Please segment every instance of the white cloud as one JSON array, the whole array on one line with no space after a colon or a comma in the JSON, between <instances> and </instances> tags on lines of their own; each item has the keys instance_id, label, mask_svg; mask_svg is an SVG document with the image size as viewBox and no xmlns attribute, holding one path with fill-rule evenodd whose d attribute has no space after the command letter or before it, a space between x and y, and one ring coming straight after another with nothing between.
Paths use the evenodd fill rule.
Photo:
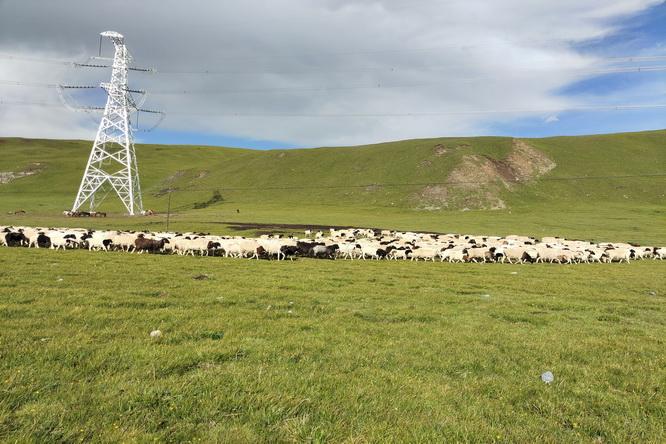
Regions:
<instances>
[{"instance_id":1,"label":"white cloud","mask_svg":"<svg viewBox=\"0 0 666 444\"><path fill-rule=\"evenodd\" d=\"M653 0L536 2L524 0L408 3L393 1L333 1L277 0L258 7L251 2L199 0L186 2L140 1L120 0L107 9L108 2L63 0L56 3L44 1L39 8L19 0L5 0L0 6L0 53L27 57L82 61L99 51L99 32L113 29L124 34L127 47L136 59L135 66L159 68L155 76L130 72L130 86L153 91L144 107L168 111L162 129L214 133L236 137L283 141L302 146L343 145L422 137L482 134L489 119L488 111L559 109L590 105L582 99L556 94L559 89L581 78L576 72L604 68L597 58L577 53L570 44L603 37L616 30L610 20L641 11L659 2ZM2 105L0 109L0 136L93 138L97 126L84 115L53 108ZM0 59L0 79L39 83L97 84L108 81L110 71ZM0 84L0 101L29 103L58 102L53 89ZM514 114L496 114L496 118L507 122ZM109 40L102 42L106 54L111 54ZM187 90L187 94L159 94Z\"/></svg>"}]
</instances>

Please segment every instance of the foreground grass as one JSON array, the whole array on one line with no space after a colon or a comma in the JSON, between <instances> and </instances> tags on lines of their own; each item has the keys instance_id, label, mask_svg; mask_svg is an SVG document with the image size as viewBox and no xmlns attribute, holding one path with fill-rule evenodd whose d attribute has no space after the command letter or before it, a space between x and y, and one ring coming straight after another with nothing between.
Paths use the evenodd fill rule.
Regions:
<instances>
[{"instance_id":1,"label":"foreground grass","mask_svg":"<svg viewBox=\"0 0 666 444\"><path fill-rule=\"evenodd\" d=\"M11 442L499 442L666 442L665 366L666 312L664 263L650 260L623 264L595 264L568 266L299 260L286 262L1 248L0 261L1 358L0 441ZM547 386L538 377L548 369L556 380ZM164 335L153 340L148 334L158 328Z\"/></svg>"}]
</instances>

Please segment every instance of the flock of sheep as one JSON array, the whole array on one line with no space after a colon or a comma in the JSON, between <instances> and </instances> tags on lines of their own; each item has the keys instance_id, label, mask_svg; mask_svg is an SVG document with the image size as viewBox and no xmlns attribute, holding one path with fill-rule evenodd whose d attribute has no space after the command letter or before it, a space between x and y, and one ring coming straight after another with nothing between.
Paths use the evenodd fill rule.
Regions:
<instances>
[{"instance_id":1,"label":"flock of sheep","mask_svg":"<svg viewBox=\"0 0 666 444\"><path fill-rule=\"evenodd\" d=\"M275 259L280 260L302 257L337 259L372 259L463 262L507 262L511 263L542 262L556 263L623 262L639 259L666 259L666 247L652 247L621 243L595 243L551 237L543 238L539 241L531 237L514 235L503 237L387 231L378 232L371 229L330 229L329 233L305 231L305 238L266 235L256 238L217 236L200 233L177 233L91 230L76 228L44 228L0 226L0 243L4 246L61 249L84 248L91 250L115 250L128 252L169 253L173 254Z\"/></svg>"}]
</instances>

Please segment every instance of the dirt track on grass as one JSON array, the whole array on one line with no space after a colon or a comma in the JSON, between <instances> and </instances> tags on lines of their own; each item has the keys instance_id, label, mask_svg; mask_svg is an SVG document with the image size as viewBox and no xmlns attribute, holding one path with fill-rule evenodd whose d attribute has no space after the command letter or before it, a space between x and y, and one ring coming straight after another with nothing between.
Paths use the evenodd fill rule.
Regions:
<instances>
[{"instance_id":1,"label":"dirt track on grass","mask_svg":"<svg viewBox=\"0 0 666 444\"><path fill-rule=\"evenodd\" d=\"M357 228L359 227L327 225L316 225L264 223L234 222L206 222L206 224L211 224L226 225L229 229L237 231L255 231L258 235L285 232L304 231L309 230L316 232L321 230L327 234L330 228L339 230L342 229ZM366 227L362 228L370 228L374 230L381 230L380 228Z\"/></svg>"}]
</instances>

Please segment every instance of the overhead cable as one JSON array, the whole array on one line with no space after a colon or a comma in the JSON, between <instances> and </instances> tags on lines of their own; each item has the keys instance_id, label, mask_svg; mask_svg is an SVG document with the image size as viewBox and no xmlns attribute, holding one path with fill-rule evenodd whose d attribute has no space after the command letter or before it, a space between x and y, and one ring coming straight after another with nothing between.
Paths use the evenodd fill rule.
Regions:
<instances>
[{"instance_id":1,"label":"overhead cable","mask_svg":"<svg viewBox=\"0 0 666 444\"><path fill-rule=\"evenodd\" d=\"M169 112L173 115L243 117L277 118L288 117L319 118L348 118L371 117L424 117L448 115L473 115L496 114L533 114L565 112L608 111L621 111L643 109L661 109L666 108L666 104L641 104L637 105L610 105L591 107L580 107L536 109L490 110L462 111L409 112L397 113L369 113L357 114L349 113L331 114L281 113L270 113L208 112ZM9 101L0 101L0 105L17 106L32 106L51 107L62 106L62 104ZM82 111L97 110L102 110L105 108L93 107L85 107ZM139 110L145 112L162 114L162 111Z\"/></svg>"}]
</instances>

